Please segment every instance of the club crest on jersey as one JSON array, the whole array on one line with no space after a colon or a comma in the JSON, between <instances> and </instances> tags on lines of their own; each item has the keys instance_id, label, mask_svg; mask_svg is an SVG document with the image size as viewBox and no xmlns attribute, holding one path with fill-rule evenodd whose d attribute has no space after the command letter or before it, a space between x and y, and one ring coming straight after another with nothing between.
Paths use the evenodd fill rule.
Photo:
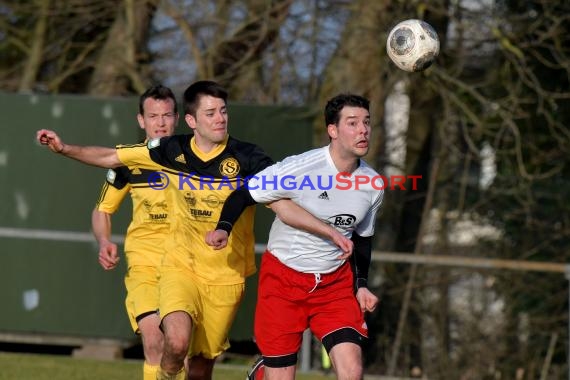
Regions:
<instances>
[{"instance_id":1,"label":"club crest on jersey","mask_svg":"<svg viewBox=\"0 0 570 380\"><path fill-rule=\"evenodd\" d=\"M231 157L225 159L220 163L219 170L222 176L226 177L227 178L233 178L237 176L239 174L240 168L239 162L235 159L235 158Z\"/></svg>"},{"instance_id":2,"label":"club crest on jersey","mask_svg":"<svg viewBox=\"0 0 570 380\"><path fill-rule=\"evenodd\" d=\"M150 149L158 147L160 144L160 138L156 138L149 140L147 144L148 149Z\"/></svg>"},{"instance_id":3,"label":"club crest on jersey","mask_svg":"<svg viewBox=\"0 0 570 380\"><path fill-rule=\"evenodd\" d=\"M114 184L114 182L116 178L116 173L113 169L109 169L107 172L106 178L107 180L110 184Z\"/></svg>"}]
</instances>

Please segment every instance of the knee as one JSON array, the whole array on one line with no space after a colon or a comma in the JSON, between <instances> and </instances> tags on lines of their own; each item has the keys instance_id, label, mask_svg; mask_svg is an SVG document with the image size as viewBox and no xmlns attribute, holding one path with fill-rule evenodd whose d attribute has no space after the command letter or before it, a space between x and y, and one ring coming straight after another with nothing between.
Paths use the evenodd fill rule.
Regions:
<instances>
[{"instance_id":1,"label":"knee","mask_svg":"<svg viewBox=\"0 0 570 380\"><path fill-rule=\"evenodd\" d=\"M159 330L158 333L154 332L150 333L146 331L141 333L142 342L144 350L150 350L154 351L158 350L162 350L164 342L164 338L162 333Z\"/></svg>"},{"instance_id":2,"label":"knee","mask_svg":"<svg viewBox=\"0 0 570 380\"><path fill-rule=\"evenodd\" d=\"M361 380L363 377L363 368L361 364L357 363L351 363L349 364L345 363L345 365L342 365L337 368L335 367L338 379L357 380Z\"/></svg>"},{"instance_id":3,"label":"knee","mask_svg":"<svg viewBox=\"0 0 570 380\"><path fill-rule=\"evenodd\" d=\"M158 337L157 339L151 340L147 342L146 347L150 351L154 353L160 353L162 350L164 345L164 341L162 337Z\"/></svg>"},{"instance_id":4,"label":"knee","mask_svg":"<svg viewBox=\"0 0 570 380\"><path fill-rule=\"evenodd\" d=\"M149 363L154 364L159 363L161 358L164 345L163 339L161 338L155 340L149 340L143 341L143 347L145 358Z\"/></svg>"},{"instance_id":5,"label":"knee","mask_svg":"<svg viewBox=\"0 0 570 380\"><path fill-rule=\"evenodd\" d=\"M178 336L165 336L164 352L177 357L185 358L188 352L189 346L189 340L187 337L178 335Z\"/></svg>"}]
</instances>

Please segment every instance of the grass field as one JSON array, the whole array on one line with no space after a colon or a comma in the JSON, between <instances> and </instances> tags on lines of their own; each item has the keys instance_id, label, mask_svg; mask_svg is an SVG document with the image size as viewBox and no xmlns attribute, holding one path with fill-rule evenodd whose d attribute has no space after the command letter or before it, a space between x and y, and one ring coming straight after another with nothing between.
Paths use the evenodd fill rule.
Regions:
<instances>
[{"instance_id":1,"label":"grass field","mask_svg":"<svg viewBox=\"0 0 570 380\"><path fill-rule=\"evenodd\" d=\"M142 380L142 362L137 360L98 361L94 360L73 358L69 356L56 356L40 354L29 354L0 352L0 380L99 380L103 379L114 380ZM237 366L220 364L215 367L213 380L244 380L247 369L247 366ZM331 379L335 377L316 374L297 374L297 380L318 380Z\"/></svg>"}]
</instances>

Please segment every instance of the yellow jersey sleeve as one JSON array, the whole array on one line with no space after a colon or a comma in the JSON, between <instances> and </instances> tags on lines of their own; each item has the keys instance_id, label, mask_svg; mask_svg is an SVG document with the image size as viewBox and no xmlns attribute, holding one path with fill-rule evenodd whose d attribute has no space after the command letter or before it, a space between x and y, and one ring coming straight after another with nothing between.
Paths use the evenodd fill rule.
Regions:
<instances>
[{"instance_id":1,"label":"yellow jersey sleeve","mask_svg":"<svg viewBox=\"0 0 570 380\"><path fill-rule=\"evenodd\" d=\"M118 189L107 182L105 182L102 187L100 195L95 207L96 210L110 214L115 213L126 196L130 190L130 185L127 185L120 189Z\"/></svg>"},{"instance_id":2,"label":"yellow jersey sleeve","mask_svg":"<svg viewBox=\"0 0 570 380\"><path fill-rule=\"evenodd\" d=\"M116 147L117 155L119 159L125 166L132 167L137 166L149 168L160 168L160 166L150 158L149 150L146 144L138 144L134 145L121 145Z\"/></svg>"}]
</instances>

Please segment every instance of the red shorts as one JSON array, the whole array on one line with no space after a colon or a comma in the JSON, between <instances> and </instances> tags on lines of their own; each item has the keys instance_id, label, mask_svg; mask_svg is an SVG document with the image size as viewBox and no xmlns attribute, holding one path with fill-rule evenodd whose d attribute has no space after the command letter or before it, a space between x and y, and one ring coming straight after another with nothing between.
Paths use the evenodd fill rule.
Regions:
<instances>
[{"instance_id":1,"label":"red shorts","mask_svg":"<svg viewBox=\"0 0 570 380\"><path fill-rule=\"evenodd\" d=\"M361 340L367 338L368 332L364 317L353 291L353 275L348 261L333 273L323 274L317 275L310 273L301 273L286 266L267 250L263 255L259 275L258 296L255 315L254 331L257 344L264 357L279 357L296 355L301 345L303 332L308 328L320 340L338 331L349 331L349 335L355 335Z\"/></svg>"}]
</instances>

